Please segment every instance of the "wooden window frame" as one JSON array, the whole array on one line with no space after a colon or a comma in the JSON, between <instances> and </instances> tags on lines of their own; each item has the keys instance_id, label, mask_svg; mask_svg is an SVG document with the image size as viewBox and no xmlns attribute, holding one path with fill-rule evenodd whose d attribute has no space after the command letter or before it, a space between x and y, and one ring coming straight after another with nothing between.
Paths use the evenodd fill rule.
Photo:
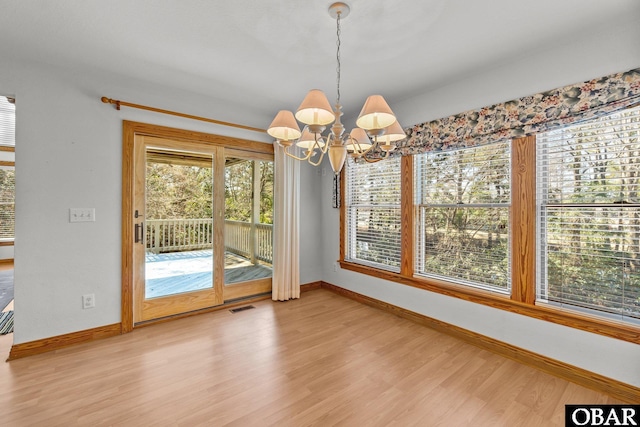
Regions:
<instances>
[{"instance_id":1,"label":"wooden window frame","mask_svg":"<svg viewBox=\"0 0 640 427\"><path fill-rule=\"evenodd\" d=\"M346 213L344 195L346 177L343 169L341 185L340 240L340 257L338 261L343 269L414 287L436 293L539 319L609 337L640 344L640 328L630 324L583 313L566 308L544 305L536 305L535 299L536 287L536 243L537 239L536 224L536 135L512 139L511 168L512 177L511 234L511 274L512 286L511 295L503 295L442 280L414 276L414 214L413 185L413 156L404 156L401 163L402 196L401 203L401 240L402 248L400 273L395 273L355 263L345 261L346 227Z\"/></svg>"}]
</instances>

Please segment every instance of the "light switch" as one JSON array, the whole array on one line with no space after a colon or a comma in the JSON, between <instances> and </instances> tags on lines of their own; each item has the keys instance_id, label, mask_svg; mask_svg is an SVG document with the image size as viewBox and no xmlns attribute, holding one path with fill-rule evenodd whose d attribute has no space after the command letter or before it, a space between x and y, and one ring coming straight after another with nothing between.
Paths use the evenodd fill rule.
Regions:
<instances>
[{"instance_id":1,"label":"light switch","mask_svg":"<svg viewBox=\"0 0 640 427\"><path fill-rule=\"evenodd\" d=\"M69 220L71 223L76 222L95 222L95 208L69 208Z\"/></svg>"}]
</instances>

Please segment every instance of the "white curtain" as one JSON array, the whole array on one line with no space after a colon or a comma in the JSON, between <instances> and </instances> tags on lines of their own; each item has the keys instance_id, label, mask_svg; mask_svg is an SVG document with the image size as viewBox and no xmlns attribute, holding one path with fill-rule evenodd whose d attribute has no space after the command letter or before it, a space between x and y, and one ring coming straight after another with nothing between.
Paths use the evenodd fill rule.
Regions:
<instances>
[{"instance_id":1,"label":"white curtain","mask_svg":"<svg viewBox=\"0 0 640 427\"><path fill-rule=\"evenodd\" d=\"M273 274L272 299L282 301L300 297L299 254L299 194L300 162L289 157L285 154L283 148L274 143L275 148L274 233Z\"/></svg>"}]
</instances>

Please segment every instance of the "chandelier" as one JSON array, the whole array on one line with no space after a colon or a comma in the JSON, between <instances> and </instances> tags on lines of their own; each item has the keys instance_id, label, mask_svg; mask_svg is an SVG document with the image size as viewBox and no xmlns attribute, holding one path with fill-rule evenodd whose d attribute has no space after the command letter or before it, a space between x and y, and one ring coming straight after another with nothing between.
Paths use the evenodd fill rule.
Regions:
<instances>
[{"instance_id":1,"label":"chandelier","mask_svg":"<svg viewBox=\"0 0 640 427\"><path fill-rule=\"evenodd\" d=\"M387 157L395 147L394 143L407 137L387 103L381 95L372 95L368 97L356 121L357 126L348 135L343 135L345 128L341 122L342 108L340 101L340 81L341 73L340 50L341 20L349 15L350 9L346 3L338 2L328 7L329 15L336 20L337 50L336 54L337 64L337 93L335 106L333 110L323 91L316 89L309 91L294 115L291 111L283 110L279 111L267 131L284 150L286 155L300 161L306 161L315 166L320 165L327 151L333 172L337 175L341 170L348 154L355 158L360 158L370 162L375 162ZM294 145L304 150L301 157L289 151L295 149ZM383 153L376 158L366 155L377 149ZM333 123L325 140L321 133ZM306 126L301 131L296 119ZM312 160L317 153L321 153L318 160Z\"/></svg>"}]
</instances>

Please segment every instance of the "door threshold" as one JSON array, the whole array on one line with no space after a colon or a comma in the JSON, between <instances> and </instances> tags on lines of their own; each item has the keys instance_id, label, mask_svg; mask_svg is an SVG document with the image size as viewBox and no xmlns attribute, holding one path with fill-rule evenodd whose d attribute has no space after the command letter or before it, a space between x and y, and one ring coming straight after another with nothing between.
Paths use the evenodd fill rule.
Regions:
<instances>
[{"instance_id":1,"label":"door threshold","mask_svg":"<svg viewBox=\"0 0 640 427\"><path fill-rule=\"evenodd\" d=\"M271 298L271 292L251 296L225 301L223 304L202 309L177 314L156 319L146 320L148 321L138 322L134 324L134 329L148 326L169 321L193 316L227 309L253 302L265 300Z\"/></svg>"}]
</instances>

